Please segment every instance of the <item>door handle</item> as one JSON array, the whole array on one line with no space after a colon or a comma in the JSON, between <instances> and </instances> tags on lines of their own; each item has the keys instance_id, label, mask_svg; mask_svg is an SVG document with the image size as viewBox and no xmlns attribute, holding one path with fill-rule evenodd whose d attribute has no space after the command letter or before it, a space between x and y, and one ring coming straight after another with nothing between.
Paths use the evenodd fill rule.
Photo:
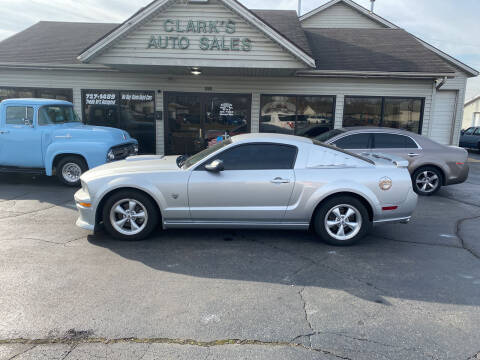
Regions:
<instances>
[{"instance_id":1,"label":"door handle","mask_svg":"<svg viewBox=\"0 0 480 360\"><path fill-rule=\"evenodd\" d=\"M290 183L290 180L289 179L285 179L278 177L276 178L272 180L271 179L271 183L277 184L281 184Z\"/></svg>"},{"instance_id":2,"label":"door handle","mask_svg":"<svg viewBox=\"0 0 480 360\"><path fill-rule=\"evenodd\" d=\"M413 153L409 153L408 156L411 157L416 157L420 155L421 154Z\"/></svg>"},{"instance_id":3,"label":"door handle","mask_svg":"<svg viewBox=\"0 0 480 360\"><path fill-rule=\"evenodd\" d=\"M10 132L7 130L0 130L0 134L6 134Z\"/></svg>"}]
</instances>

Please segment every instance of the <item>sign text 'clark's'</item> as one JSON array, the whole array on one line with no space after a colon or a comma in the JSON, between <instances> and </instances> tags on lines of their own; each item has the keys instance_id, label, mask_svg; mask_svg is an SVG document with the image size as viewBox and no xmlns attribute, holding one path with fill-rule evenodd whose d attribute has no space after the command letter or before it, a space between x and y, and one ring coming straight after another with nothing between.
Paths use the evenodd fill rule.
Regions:
<instances>
[{"instance_id":1,"label":"sign text 'clark's'","mask_svg":"<svg viewBox=\"0 0 480 360\"><path fill-rule=\"evenodd\" d=\"M200 50L238 51L252 51L252 40L245 37L242 38L233 36L236 32L236 23L231 20L226 21L186 20L176 20L168 19L163 22L163 30L167 33L172 33L165 35L151 35L147 48L150 49L189 49L193 41L189 35L200 34L206 34L199 39L197 46Z\"/></svg>"}]
</instances>

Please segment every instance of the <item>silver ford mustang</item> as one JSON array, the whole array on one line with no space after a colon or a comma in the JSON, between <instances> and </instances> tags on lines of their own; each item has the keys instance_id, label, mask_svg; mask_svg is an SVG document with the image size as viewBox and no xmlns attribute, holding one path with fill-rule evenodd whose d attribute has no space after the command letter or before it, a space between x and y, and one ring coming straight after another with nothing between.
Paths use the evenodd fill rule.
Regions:
<instances>
[{"instance_id":1,"label":"silver ford mustang","mask_svg":"<svg viewBox=\"0 0 480 360\"><path fill-rule=\"evenodd\" d=\"M138 156L98 167L83 174L81 178L82 188L74 196L80 215L77 221L77 226L94 231L101 222L113 237L129 240L141 240L150 235L161 222L162 228L254 228L313 229L320 238L332 245L350 245L365 236L373 224L389 222L408 222L417 204L417 196L413 191L407 160L371 153L360 156L307 138L276 134L246 134L228 139L189 158L173 156Z\"/></svg>"}]
</instances>

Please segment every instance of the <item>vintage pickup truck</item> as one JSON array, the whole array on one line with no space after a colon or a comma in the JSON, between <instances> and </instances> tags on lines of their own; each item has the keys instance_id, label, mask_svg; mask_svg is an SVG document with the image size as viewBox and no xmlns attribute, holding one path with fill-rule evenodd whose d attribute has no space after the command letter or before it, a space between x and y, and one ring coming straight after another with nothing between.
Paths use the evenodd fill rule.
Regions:
<instances>
[{"instance_id":1,"label":"vintage pickup truck","mask_svg":"<svg viewBox=\"0 0 480 360\"><path fill-rule=\"evenodd\" d=\"M81 123L73 108L73 104L65 101L44 99L10 99L0 102L0 172L14 172L43 173L49 176L56 175L65 185L78 186L80 182L80 175L87 170L111 161L120 160L138 153L138 142L126 132L119 129L96 126L88 126Z\"/></svg>"}]
</instances>

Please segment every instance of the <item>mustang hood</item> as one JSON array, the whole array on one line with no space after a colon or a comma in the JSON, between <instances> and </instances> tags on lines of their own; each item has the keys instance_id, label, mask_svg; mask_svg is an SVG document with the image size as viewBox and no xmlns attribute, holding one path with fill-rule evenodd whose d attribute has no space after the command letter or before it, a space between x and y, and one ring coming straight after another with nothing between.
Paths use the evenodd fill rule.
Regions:
<instances>
[{"instance_id":1,"label":"mustang hood","mask_svg":"<svg viewBox=\"0 0 480 360\"><path fill-rule=\"evenodd\" d=\"M176 163L177 156L166 156L147 155L143 156L138 156L130 157L124 160L110 163L100 166L88 171L82 175L81 180L86 181L92 180L97 177L101 177L113 175L120 175L134 172L143 173L147 172L170 171L178 171L180 170Z\"/></svg>"}]
</instances>

